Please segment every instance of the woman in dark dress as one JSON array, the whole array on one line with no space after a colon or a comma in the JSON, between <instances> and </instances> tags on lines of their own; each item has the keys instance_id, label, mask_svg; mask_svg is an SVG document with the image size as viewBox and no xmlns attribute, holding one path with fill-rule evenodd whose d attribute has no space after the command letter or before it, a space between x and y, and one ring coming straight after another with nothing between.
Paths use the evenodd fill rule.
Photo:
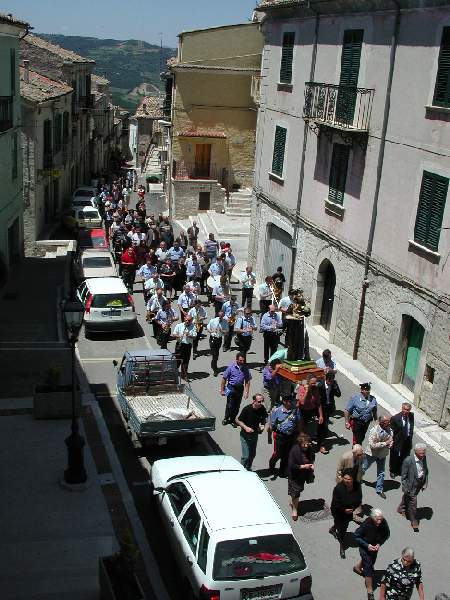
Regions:
<instances>
[{"instance_id":1,"label":"woman in dark dress","mask_svg":"<svg viewBox=\"0 0 450 600\"><path fill-rule=\"evenodd\" d=\"M340 554L341 558L345 558L345 551L344 538L348 528L349 523L353 520L353 511L360 506L362 501L362 494L360 482L354 480L352 469L345 469L342 474L342 479L335 487L333 491L331 506L331 510L334 520L334 524L329 531L340 543Z\"/></svg>"},{"instance_id":2,"label":"woman in dark dress","mask_svg":"<svg viewBox=\"0 0 450 600\"><path fill-rule=\"evenodd\" d=\"M175 298L177 297L177 293L180 292L180 294L183 290L187 280L186 271L185 258L181 257L178 262L173 265L175 276L173 280L173 284L175 292Z\"/></svg>"},{"instance_id":3,"label":"woman in dark dress","mask_svg":"<svg viewBox=\"0 0 450 600\"><path fill-rule=\"evenodd\" d=\"M312 483L314 476L314 453L312 449L311 440L310 436L305 433L301 433L297 439L297 443L291 448L288 463L288 493L291 498L290 506L292 510L292 519L297 522L298 516L298 509L300 494L303 492L305 483Z\"/></svg>"},{"instance_id":4,"label":"woman in dark dress","mask_svg":"<svg viewBox=\"0 0 450 600\"><path fill-rule=\"evenodd\" d=\"M389 527L380 509L375 508L371 510L370 515L362 525L355 531L354 535L359 547L361 561L353 567L353 571L359 575L364 576L368 600L374 600L373 585L374 565L376 561L380 547L386 542L390 535Z\"/></svg>"}]
</instances>

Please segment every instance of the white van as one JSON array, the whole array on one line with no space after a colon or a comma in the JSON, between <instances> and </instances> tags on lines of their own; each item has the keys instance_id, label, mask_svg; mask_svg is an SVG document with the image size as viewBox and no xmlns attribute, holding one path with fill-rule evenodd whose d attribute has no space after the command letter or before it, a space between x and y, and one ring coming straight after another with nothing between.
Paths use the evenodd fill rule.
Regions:
<instances>
[{"instance_id":1,"label":"white van","mask_svg":"<svg viewBox=\"0 0 450 600\"><path fill-rule=\"evenodd\" d=\"M87 279L77 288L77 297L83 304L85 308L84 320L85 328L85 334L92 332L119 331L134 331L137 325L137 320L133 298L129 293L122 280L117 277L100 277Z\"/></svg>"},{"instance_id":2,"label":"white van","mask_svg":"<svg viewBox=\"0 0 450 600\"><path fill-rule=\"evenodd\" d=\"M182 574L186 588L184 597L202 600L312 600L310 571L289 524L264 484L256 474L245 470L233 457L214 455L204 456L180 457L155 461L151 473L153 491L179 568Z\"/></svg>"}]
</instances>

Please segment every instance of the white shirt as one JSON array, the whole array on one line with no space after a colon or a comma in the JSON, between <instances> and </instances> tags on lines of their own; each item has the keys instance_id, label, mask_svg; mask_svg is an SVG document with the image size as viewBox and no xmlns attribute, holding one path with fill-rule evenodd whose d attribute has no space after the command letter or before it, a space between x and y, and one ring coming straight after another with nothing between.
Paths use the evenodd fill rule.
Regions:
<instances>
[{"instance_id":1,"label":"white shirt","mask_svg":"<svg viewBox=\"0 0 450 600\"><path fill-rule=\"evenodd\" d=\"M246 271L242 271L240 275L240 282L243 284L243 288L253 288L256 282L255 274L252 271L249 275Z\"/></svg>"},{"instance_id":2,"label":"white shirt","mask_svg":"<svg viewBox=\"0 0 450 600\"><path fill-rule=\"evenodd\" d=\"M215 317L208 322L207 329L211 336L215 338L220 338L228 332L229 328L227 321L224 319L221 320L220 317Z\"/></svg>"},{"instance_id":3,"label":"white shirt","mask_svg":"<svg viewBox=\"0 0 450 600\"><path fill-rule=\"evenodd\" d=\"M151 312L155 312L155 313L161 309L163 304L166 300L167 299L163 296L159 297L155 294L148 300L146 309L150 311Z\"/></svg>"},{"instance_id":4,"label":"white shirt","mask_svg":"<svg viewBox=\"0 0 450 600\"><path fill-rule=\"evenodd\" d=\"M178 305L184 309L190 309L194 303L197 297L193 294L189 294L185 292L183 292L179 297L178 301Z\"/></svg>"},{"instance_id":5,"label":"white shirt","mask_svg":"<svg viewBox=\"0 0 450 600\"><path fill-rule=\"evenodd\" d=\"M278 308L281 310L286 310L292 303L292 301L289 296L288 296L281 298L281 299L278 304Z\"/></svg>"},{"instance_id":6,"label":"white shirt","mask_svg":"<svg viewBox=\"0 0 450 600\"><path fill-rule=\"evenodd\" d=\"M215 286L214 287L212 290L212 296L219 297L224 297L224 289L220 284Z\"/></svg>"},{"instance_id":7,"label":"white shirt","mask_svg":"<svg viewBox=\"0 0 450 600\"><path fill-rule=\"evenodd\" d=\"M144 286L146 290L149 290L164 289L164 284L160 277L156 279L156 280L152 277L145 281Z\"/></svg>"},{"instance_id":8,"label":"white shirt","mask_svg":"<svg viewBox=\"0 0 450 600\"><path fill-rule=\"evenodd\" d=\"M194 322L198 319L202 322L207 316L206 310L201 305L198 309L195 307L191 308L188 312L188 314L192 317Z\"/></svg>"},{"instance_id":9,"label":"white shirt","mask_svg":"<svg viewBox=\"0 0 450 600\"><path fill-rule=\"evenodd\" d=\"M164 261L168 252L168 250L163 250L162 248L158 248L155 253L156 257L157 256L159 261L162 262Z\"/></svg>"},{"instance_id":10,"label":"white shirt","mask_svg":"<svg viewBox=\"0 0 450 600\"><path fill-rule=\"evenodd\" d=\"M414 455L415 459L415 462L419 479L423 477L424 476L424 472L423 461L416 456L418 455Z\"/></svg>"},{"instance_id":11,"label":"white shirt","mask_svg":"<svg viewBox=\"0 0 450 600\"><path fill-rule=\"evenodd\" d=\"M175 326L173 333L174 336L182 336L177 339L180 339L181 343L188 344L193 344L193 338L196 337L196 331L194 325L191 323L188 324L184 323L180 323Z\"/></svg>"},{"instance_id":12,"label":"white shirt","mask_svg":"<svg viewBox=\"0 0 450 600\"><path fill-rule=\"evenodd\" d=\"M261 300L267 300L271 298L272 294L271 290L268 284L264 283L258 287L258 292Z\"/></svg>"},{"instance_id":13,"label":"white shirt","mask_svg":"<svg viewBox=\"0 0 450 600\"><path fill-rule=\"evenodd\" d=\"M196 296L199 294L200 294L200 285L197 281L193 281L193 280L186 284L189 288L192 293Z\"/></svg>"}]
</instances>

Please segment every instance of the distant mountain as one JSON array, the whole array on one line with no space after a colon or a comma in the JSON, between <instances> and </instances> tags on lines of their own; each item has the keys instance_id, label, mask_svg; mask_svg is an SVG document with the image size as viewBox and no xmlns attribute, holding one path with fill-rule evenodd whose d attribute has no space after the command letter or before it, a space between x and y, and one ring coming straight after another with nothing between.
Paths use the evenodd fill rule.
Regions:
<instances>
[{"instance_id":1,"label":"distant mountain","mask_svg":"<svg viewBox=\"0 0 450 600\"><path fill-rule=\"evenodd\" d=\"M164 89L160 80L160 63L165 70L166 61L176 54L176 49L163 47L162 52L159 46L139 40L120 40L78 36L68 36L57 34L40 33L36 35L60 46L96 61L95 73L105 77L111 82L114 102L128 109L134 108L139 100L139 96L133 95L129 97L127 93L145 82L152 84L159 89Z\"/></svg>"}]
</instances>

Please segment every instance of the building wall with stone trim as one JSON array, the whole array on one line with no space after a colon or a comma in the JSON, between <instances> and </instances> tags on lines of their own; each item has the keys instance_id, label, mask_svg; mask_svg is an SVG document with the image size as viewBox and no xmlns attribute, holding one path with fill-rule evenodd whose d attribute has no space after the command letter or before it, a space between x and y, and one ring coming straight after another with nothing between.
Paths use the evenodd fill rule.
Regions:
<instances>
[{"instance_id":1,"label":"building wall with stone trim","mask_svg":"<svg viewBox=\"0 0 450 600\"><path fill-rule=\"evenodd\" d=\"M175 180L172 180L172 200L175 214L177 218L184 219L199 212L199 197L200 192L210 193L210 210L221 212L225 209L226 191L217 182L205 180Z\"/></svg>"}]
</instances>

